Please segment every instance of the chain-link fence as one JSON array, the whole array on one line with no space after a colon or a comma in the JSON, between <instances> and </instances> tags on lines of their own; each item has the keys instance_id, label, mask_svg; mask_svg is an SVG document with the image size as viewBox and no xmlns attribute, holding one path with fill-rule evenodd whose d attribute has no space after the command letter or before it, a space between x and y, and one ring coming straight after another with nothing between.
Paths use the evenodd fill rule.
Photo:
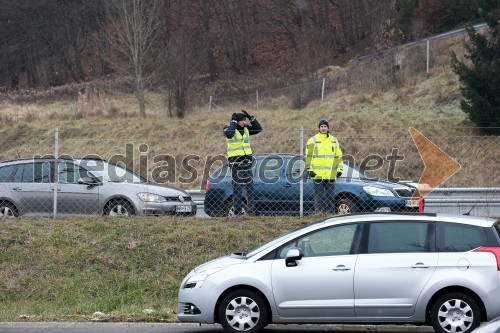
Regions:
<instances>
[{"instance_id":1,"label":"chain-link fence","mask_svg":"<svg viewBox=\"0 0 500 333\"><path fill-rule=\"evenodd\" d=\"M252 93L227 96L211 96L203 100L199 99L190 101L193 107L206 108L210 111L222 110L239 105L243 107L257 109L270 109L282 106L284 99L290 108L301 109L308 105L311 101L322 99L329 95L337 92L346 91L385 92L394 87L402 87L408 82L418 82L425 75L432 71L438 71L450 67L451 51L462 54L463 50L462 46L467 37L463 32L459 34L452 34L438 39L421 41L396 47L353 59L343 68L330 66L311 74L308 82L293 85L274 89L270 88L257 90Z\"/></svg>"},{"instance_id":2,"label":"chain-link fence","mask_svg":"<svg viewBox=\"0 0 500 333\"><path fill-rule=\"evenodd\" d=\"M27 215L42 216L56 216L97 214L116 215L156 215L173 214L194 215L198 209L186 190L205 189L204 212L210 216L225 216L240 213L260 215L297 215L315 213L370 211L419 211L419 201L414 199L414 191L425 167L418 150L409 134L395 137L337 137L343 152L343 170L333 188L319 184L307 176L303 153L307 140L317 133L317 129L279 128L250 138L255 159L251 166L252 178L251 186L242 185L241 206L243 211L235 210L233 177L226 158L226 143L221 133L202 133L196 140L184 146L167 136L148 142L134 142L125 138L94 137L86 139L73 139L75 130L58 131L55 138L53 131L29 134L33 139L4 138L1 142L2 148L0 170L0 212L5 216ZM500 178L498 174L500 138L493 136L429 137L429 139L461 165L461 169L439 187L452 188L500 188ZM317 198L317 193L331 193L323 198Z\"/></svg>"}]
</instances>

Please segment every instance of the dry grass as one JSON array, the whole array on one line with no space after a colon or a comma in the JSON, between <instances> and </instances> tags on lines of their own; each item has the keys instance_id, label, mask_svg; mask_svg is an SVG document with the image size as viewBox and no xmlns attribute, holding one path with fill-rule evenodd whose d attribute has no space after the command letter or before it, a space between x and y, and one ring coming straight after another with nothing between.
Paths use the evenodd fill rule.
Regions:
<instances>
[{"instance_id":1,"label":"dry grass","mask_svg":"<svg viewBox=\"0 0 500 333\"><path fill-rule=\"evenodd\" d=\"M178 168L186 155L200 155L200 161L190 162L199 172L193 183L182 185L187 188L199 188L206 156L225 155L225 142L222 135L222 126L228 123L231 113L244 109L257 116L265 131L251 140L254 152L282 152L299 153L300 141L300 127L304 127L304 140L315 134L318 119L329 118L332 132L340 138L345 153L354 155L358 162L370 154L387 155L392 147L397 146L407 157L400 171L402 177L415 179L423 166L408 133L408 127L414 127L425 135L436 137L453 137L476 134L474 130L462 128L472 126L459 106L460 96L458 80L449 67L449 50L461 51L460 44L447 40L433 46L433 67L429 75L422 71L421 46L407 51L403 69L396 73L392 70L391 55L362 62L353 62L344 68L325 69L326 75L338 85L330 87L324 99L316 97L300 110L294 107L293 92L287 96L287 90L277 90L271 93L262 92L258 111L250 98L245 102L223 103L213 107L210 113L207 106L195 108L184 119L168 118L163 95L155 92L147 93L147 119L138 118L135 97L131 94L107 94L90 90L84 96L77 94L75 98L55 102L14 104L5 102L0 105L0 127L1 145L0 158L26 157L53 153L54 128L59 128L59 153L74 156L99 155L107 159L116 154L126 155L126 144L133 144L134 162L138 166L139 144L148 144L149 172L156 166L151 161L157 154L168 154L176 158ZM487 166L490 160L498 164L494 138L477 146L469 139L465 147L460 137L446 143L445 151L455 151L465 165ZM481 159L471 159L465 150L481 151ZM487 178L478 183L487 187ZM490 170L484 170L481 174L491 174ZM455 184L466 184L461 179ZM413 67L411 61L419 64ZM462 36L456 38L460 43Z\"/></svg>"}]
</instances>

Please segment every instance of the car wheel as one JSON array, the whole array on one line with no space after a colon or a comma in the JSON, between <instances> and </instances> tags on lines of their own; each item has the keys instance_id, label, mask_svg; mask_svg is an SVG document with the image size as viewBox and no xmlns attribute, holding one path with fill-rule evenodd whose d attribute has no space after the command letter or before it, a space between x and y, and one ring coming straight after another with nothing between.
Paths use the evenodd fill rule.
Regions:
<instances>
[{"instance_id":1,"label":"car wheel","mask_svg":"<svg viewBox=\"0 0 500 333\"><path fill-rule=\"evenodd\" d=\"M336 210L338 214L348 214L352 213L357 212L359 211L359 207L355 200L350 198L343 198L339 200L338 201L336 205Z\"/></svg>"},{"instance_id":2,"label":"car wheel","mask_svg":"<svg viewBox=\"0 0 500 333\"><path fill-rule=\"evenodd\" d=\"M17 208L12 204L8 202L1 202L0 205L0 218L10 218L19 216Z\"/></svg>"},{"instance_id":3,"label":"car wheel","mask_svg":"<svg viewBox=\"0 0 500 333\"><path fill-rule=\"evenodd\" d=\"M123 199L117 199L119 200L114 200L109 203L108 203L107 207L105 211L105 215L112 216L128 216L135 215L135 212L133 207L127 200Z\"/></svg>"},{"instance_id":4,"label":"car wheel","mask_svg":"<svg viewBox=\"0 0 500 333\"><path fill-rule=\"evenodd\" d=\"M434 304L431 311L431 322L435 331L441 333L447 333L456 332L465 333L473 331L480 323L480 310L475 300L465 294L459 293L449 293L438 298Z\"/></svg>"},{"instance_id":5,"label":"car wheel","mask_svg":"<svg viewBox=\"0 0 500 333\"><path fill-rule=\"evenodd\" d=\"M236 290L227 295L222 301L219 308L219 320L221 324L226 332L246 332L248 333L259 332L267 325L268 315L266 306L261 296L254 292L249 290Z\"/></svg>"}]
</instances>

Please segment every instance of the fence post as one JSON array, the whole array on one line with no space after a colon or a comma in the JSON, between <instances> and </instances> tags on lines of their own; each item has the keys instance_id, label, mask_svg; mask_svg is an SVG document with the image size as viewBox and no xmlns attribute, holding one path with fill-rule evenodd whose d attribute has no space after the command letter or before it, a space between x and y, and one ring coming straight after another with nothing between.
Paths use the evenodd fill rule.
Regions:
<instances>
[{"instance_id":1,"label":"fence post","mask_svg":"<svg viewBox=\"0 0 500 333\"><path fill-rule=\"evenodd\" d=\"M212 101L212 96L210 96L209 101L209 106L208 111L210 112L211 111Z\"/></svg>"},{"instance_id":2,"label":"fence post","mask_svg":"<svg viewBox=\"0 0 500 333\"><path fill-rule=\"evenodd\" d=\"M324 94L325 84L325 79L324 77L322 81L322 85L321 100L325 99L324 98Z\"/></svg>"},{"instance_id":3,"label":"fence post","mask_svg":"<svg viewBox=\"0 0 500 333\"><path fill-rule=\"evenodd\" d=\"M259 97L258 90L256 90L256 108L259 109Z\"/></svg>"},{"instance_id":4,"label":"fence post","mask_svg":"<svg viewBox=\"0 0 500 333\"><path fill-rule=\"evenodd\" d=\"M426 71L427 75L429 73L429 69L430 59L429 60L430 54L430 42L428 38L427 41L427 45L426 58L427 64L426 69L427 67Z\"/></svg>"},{"instance_id":5,"label":"fence post","mask_svg":"<svg viewBox=\"0 0 500 333\"><path fill-rule=\"evenodd\" d=\"M57 127L55 130L54 155L55 159L54 168L55 168L54 173L54 186L53 190L54 194L53 209L53 218L56 218L57 212L57 203L58 183L58 151L59 139L58 134L59 132Z\"/></svg>"},{"instance_id":6,"label":"fence post","mask_svg":"<svg viewBox=\"0 0 500 333\"><path fill-rule=\"evenodd\" d=\"M304 202L303 197L304 199L304 174L302 174L300 180L299 184L300 192L300 218L303 218L303 208ZM300 154L298 155L302 155L304 150L304 146L303 142L304 138L304 129L303 125L301 125L300 130ZM307 172L304 169L303 172Z\"/></svg>"}]
</instances>

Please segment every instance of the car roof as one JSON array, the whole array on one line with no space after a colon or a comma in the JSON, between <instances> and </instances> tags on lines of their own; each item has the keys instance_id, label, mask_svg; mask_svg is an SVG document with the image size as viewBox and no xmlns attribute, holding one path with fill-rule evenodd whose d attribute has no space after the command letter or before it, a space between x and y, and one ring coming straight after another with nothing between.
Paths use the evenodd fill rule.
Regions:
<instances>
[{"instance_id":1,"label":"car roof","mask_svg":"<svg viewBox=\"0 0 500 333\"><path fill-rule=\"evenodd\" d=\"M15 164L18 162L20 163L28 161L51 161L55 160L55 157L50 155L46 155L44 156L38 157L22 158L6 160L0 162L0 164L8 163ZM74 161L79 162L85 160L90 160L107 162L106 160L101 158L97 156L71 157L62 155L58 157L58 160L63 160Z\"/></svg>"},{"instance_id":2,"label":"car roof","mask_svg":"<svg viewBox=\"0 0 500 333\"><path fill-rule=\"evenodd\" d=\"M496 220L491 218L466 215L431 213L360 213L345 215L338 215L323 221L327 223L337 224L339 223L362 222L387 221L421 221L423 220L431 222L446 222L464 224L482 227L490 227L496 223Z\"/></svg>"}]
</instances>

